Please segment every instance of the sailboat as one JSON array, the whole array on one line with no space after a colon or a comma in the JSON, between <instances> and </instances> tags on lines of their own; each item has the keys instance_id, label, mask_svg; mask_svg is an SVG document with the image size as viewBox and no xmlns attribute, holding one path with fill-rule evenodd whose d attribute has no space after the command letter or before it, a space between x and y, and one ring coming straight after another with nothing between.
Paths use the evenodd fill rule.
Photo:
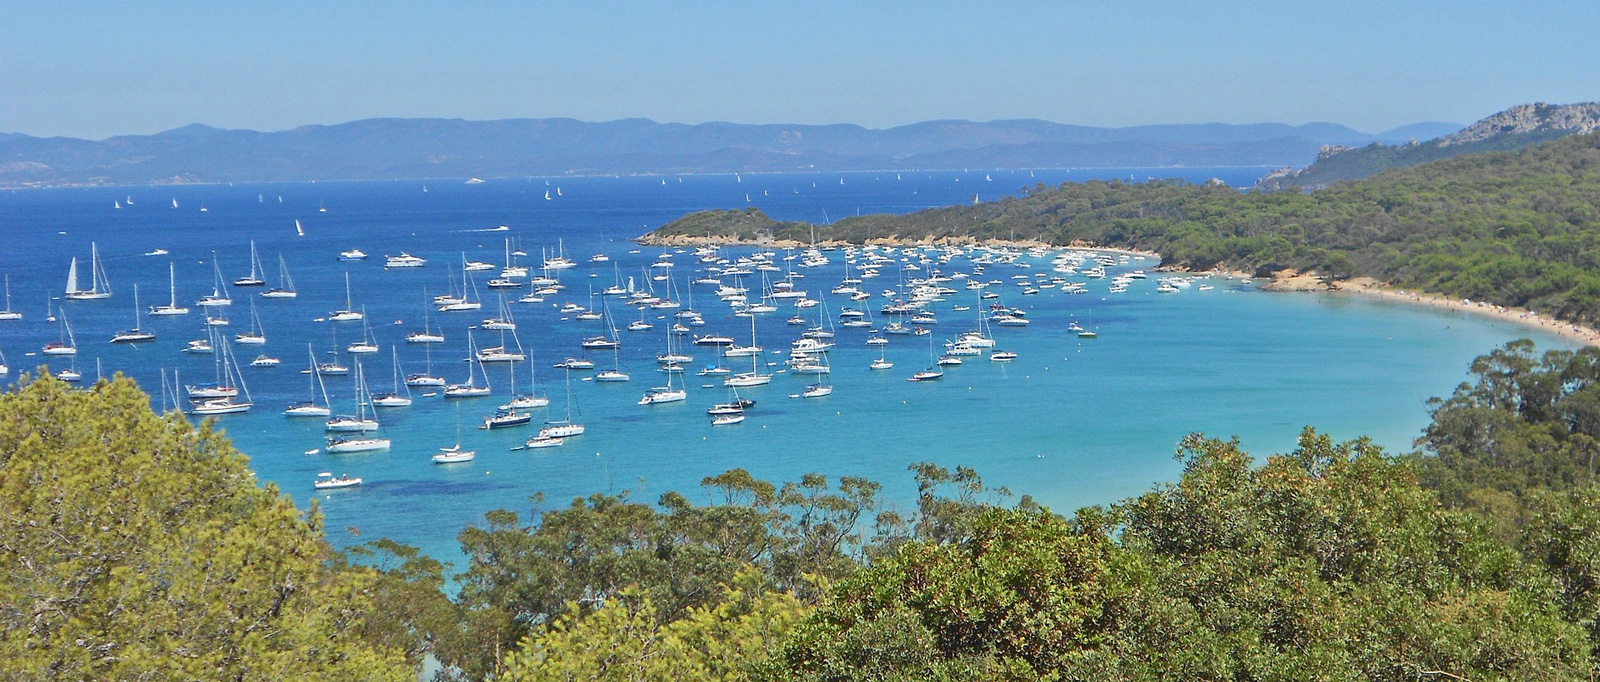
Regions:
<instances>
[{"instance_id":1,"label":"sailboat","mask_svg":"<svg viewBox=\"0 0 1600 682\"><path fill-rule=\"evenodd\" d=\"M639 402L640 405L683 401L688 396L682 385L674 389L673 378L682 372L681 365L670 361L664 362L663 370L667 376L667 385L663 387L655 387L646 392ZM666 336L667 349L664 355L658 356L658 360L662 358L674 359L682 356L678 356L673 353L673 336L669 331Z\"/></svg>"},{"instance_id":2,"label":"sailboat","mask_svg":"<svg viewBox=\"0 0 1600 682\"><path fill-rule=\"evenodd\" d=\"M140 327L141 315L138 298L138 286L134 284L134 303L135 323L132 329L117 332L111 339L110 343L137 343L154 341L156 337L155 333L144 330Z\"/></svg>"},{"instance_id":3,"label":"sailboat","mask_svg":"<svg viewBox=\"0 0 1600 682\"><path fill-rule=\"evenodd\" d=\"M91 289L83 290L78 288L77 273L77 262L75 256L71 261L65 293L66 298L72 300L92 300L109 298L112 294L98 252L96 243L91 242Z\"/></svg>"},{"instance_id":4,"label":"sailboat","mask_svg":"<svg viewBox=\"0 0 1600 682\"><path fill-rule=\"evenodd\" d=\"M401 380L397 349L391 346L392 356L394 388L391 393L372 395L372 404L376 407L406 407L411 406L413 401L408 387L404 386Z\"/></svg>"},{"instance_id":5,"label":"sailboat","mask_svg":"<svg viewBox=\"0 0 1600 682\"><path fill-rule=\"evenodd\" d=\"M425 356L427 361L425 373L407 375L404 382L407 387L441 387L446 386L447 381L443 378L432 374L431 363L431 346L425 346Z\"/></svg>"},{"instance_id":6,"label":"sailboat","mask_svg":"<svg viewBox=\"0 0 1600 682\"><path fill-rule=\"evenodd\" d=\"M249 275L237 279L233 281L234 286L265 286L265 280L261 278L262 271L255 243L252 239L250 243L251 259L251 271Z\"/></svg>"},{"instance_id":7,"label":"sailboat","mask_svg":"<svg viewBox=\"0 0 1600 682\"><path fill-rule=\"evenodd\" d=\"M819 398L833 394L828 366L827 353L821 353L817 359L823 370L817 373L819 377L818 383L809 385L798 395L802 398Z\"/></svg>"},{"instance_id":8,"label":"sailboat","mask_svg":"<svg viewBox=\"0 0 1600 682\"><path fill-rule=\"evenodd\" d=\"M61 333L59 341L47 343L42 349L43 355L66 356L74 356L77 352L74 336L64 308L60 310Z\"/></svg>"},{"instance_id":9,"label":"sailboat","mask_svg":"<svg viewBox=\"0 0 1600 682\"><path fill-rule=\"evenodd\" d=\"M729 394L732 399L728 402L715 404L707 410L707 414L714 417L741 414L746 410L756 405L754 400L742 398L735 387L729 387Z\"/></svg>"},{"instance_id":10,"label":"sailboat","mask_svg":"<svg viewBox=\"0 0 1600 682\"><path fill-rule=\"evenodd\" d=\"M82 380L82 375L76 368L76 360L74 356L69 367L58 370L55 375L57 379L67 382L78 382Z\"/></svg>"},{"instance_id":11,"label":"sailboat","mask_svg":"<svg viewBox=\"0 0 1600 682\"><path fill-rule=\"evenodd\" d=\"M630 380L630 376L620 370L620 343L615 337L615 329L609 314L609 307L603 301L603 306L605 310L603 324L612 334L612 338L599 337L587 340L582 343L584 348L602 348L607 346L595 345L602 341L606 341L613 352L613 367L599 372L592 378L596 382L604 382L609 383L626 382Z\"/></svg>"},{"instance_id":12,"label":"sailboat","mask_svg":"<svg viewBox=\"0 0 1600 682\"><path fill-rule=\"evenodd\" d=\"M483 363L512 363L524 361L527 357L520 348L514 349L507 346L505 342L505 332L501 331L501 342L499 346L480 349L476 355L478 362Z\"/></svg>"},{"instance_id":13,"label":"sailboat","mask_svg":"<svg viewBox=\"0 0 1600 682\"><path fill-rule=\"evenodd\" d=\"M475 458L475 452L462 449L460 441L460 408L458 403L456 413L456 444L448 448L440 448L438 453L432 456L431 461L436 464L448 464L469 462Z\"/></svg>"},{"instance_id":14,"label":"sailboat","mask_svg":"<svg viewBox=\"0 0 1600 682\"><path fill-rule=\"evenodd\" d=\"M149 315L154 316L169 316L184 315L189 313L189 309L185 307L181 307L176 304L175 273L174 264L169 261L169 303L165 305L152 307L149 311Z\"/></svg>"},{"instance_id":15,"label":"sailboat","mask_svg":"<svg viewBox=\"0 0 1600 682\"><path fill-rule=\"evenodd\" d=\"M331 312L328 316L328 321L357 321L364 320L364 313L355 309L352 302L349 275L348 270L345 274L346 294L346 305L342 310Z\"/></svg>"},{"instance_id":16,"label":"sailboat","mask_svg":"<svg viewBox=\"0 0 1600 682\"><path fill-rule=\"evenodd\" d=\"M497 317L484 319L480 326L482 329L491 330L516 330L516 323L508 306L505 296L502 293L499 297L499 312Z\"/></svg>"},{"instance_id":17,"label":"sailboat","mask_svg":"<svg viewBox=\"0 0 1600 682\"><path fill-rule=\"evenodd\" d=\"M760 351L755 339L755 321L756 317L751 315L751 348L757 348L756 352L750 355L752 362L751 372L742 372L734 374L724 379L724 385L731 387L746 387L770 384L772 378L771 374L761 374L758 363L761 359Z\"/></svg>"},{"instance_id":18,"label":"sailboat","mask_svg":"<svg viewBox=\"0 0 1600 682\"><path fill-rule=\"evenodd\" d=\"M601 319L603 327L600 335L585 338L580 343L580 347L584 349L620 349L620 340L616 336L615 326L610 316L608 303L602 298L602 308Z\"/></svg>"},{"instance_id":19,"label":"sailboat","mask_svg":"<svg viewBox=\"0 0 1600 682\"><path fill-rule=\"evenodd\" d=\"M413 332L407 335L406 340L409 343L419 343L423 344L442 343L446 340L442 334L431 327L431 307L425 305L424 312L424 329L421 331ZM426 299L427 294L425 289L424 294Z\"/></svg>"},{"instance_id":20,"label":"sailboat","mask_svg":"<svg viewBox=\"0 0 1600 682\"><path fill-rule=\"evenodd\" d=\"M465 267L466 260L463 253L462 292L460 298L448 298L442 301L436 297L435 301L439 304L438 311L443 312L454 312L476 310L483 308L481 302L477 300L477 292L475 284L471 279ZM471 298L466 297L469 287L472 292Z\"/></svg>"},{"instance_id":21,"label":"sailboat","mask_svg":"<svg viewBox=\"0 0 1600 682\"><path fill-rule=\"evenodd\" d=\"M281 253L278 257L279 272L278 285L261 293L261 298L297 298L297 292Z\"/></svg>"},{"instance_id":22,"label":"sailboat","mask_svg":"<svg viewBox=\"0 0 1600 682\"><path fill-rule=\"evenodd\" d=\"M326 450L330 454L385 450L391 447L391 439L374 436L359 435L352 437L340 437L328 436ZM342 429L333 429L334 419L328 422L330 431L356 431L360 432L375 431L378 427L376 419L365 419L365 408L370 397L368 393L361 363L357 359L356 364L357 413L350 425L362 428ZM369 421L373 428L364 428Z\"/></svg>"},{"instance_id":23,"label":"sailboat","mask_svg":"<svg viewBox=\"0 0 1600 682\"><path fill-rule=\"evenodd\" d=\"M23 318L23 312L16 311L11 308L11 297L9 283L9 273L5 277L5 306L4 310L0 310L0 320L19 320Z\"/></svg>"},{"instance_id":24,"label":"sailboat","mask_svg":"<svg viewBox=\"0 0 1600 682\"><path fill-rule=\"evenodd\" d=\"M225 289L216 254L213 251L213 267L214 273L213 292L197 301L196 306L203 307L230 306L232 302Z\"/></svg>"},{"instance_id":25,"label":"sailboat","mask_svg":"<svg viewBox=\"0 0 1600 682\"><path fill-rule=\"evenodd\" d=\"M347 346L346 351L352 354L369 354L378 352L379 347L372 338L369 324L365 319L365 310L363 305L361 313L363 324L363 336L362 340Z\"/></svg>"},{"instance_id":26,"label":"sailboat","mask_svg":"<svg viewBox=\"0 0 1600 682\"><path fill-rule=\"evenodd\" d=\"M537 394L536 387L536 372L537 362L528 362L530 370L529 389L528 394L518 394L515 388L515 369L514 365L510 367L510 392L512 397L506 404L500 405L501 409L528 409L546 407L550 403L548 398ZM522 348L519 341L513 332L513 337L520 352Z\"/></svg>"},{"instance_id":27,"label":"sailboat","mask_svg":"<svg viewBox=\"0 0 1600 682\"><path fill-rule=\"evenodd\" d=\"M566 395L567 402L565 419L547 421L535 438L526 443L526 447L548 447L554 444L559 444L561 439L581 435L586 431L585 426L573 419L572 395L569 369L566 373Z\"/></svg>"},{"instance_id":28,"label":"sailboat","mask_svg":"<svg viewBox=\"0 0 1600 682\"><path fill-rule=\"evenodd\" d=\"M356 411L354 415L344 415L334 416L325 422L325 430L329 432L364 432L375 431L379 428L379 424L375 417L368 417L366 412L370 399L367 389L363 367L358 358L355 363L355 384L356 394L355 399Z\"/></svg>"},{"instance_id":29,"label":"sailboat","mask_svg":"<svg viewBox=\"0 0 1600 682\"><path fill-rule=\"evenodd\" d=\"M317 369L314 352L308 343L308 353L309 367L306 373L310 375L308 389L311 395L307 401L292 403L283 413L286 417L327 417L331 414L325 386ZM315 399L319 392L323 401L319 405Z\"/></svg>"},{"instance_id":30,"label":"sailboat","mask_svg":"<svg viewBox=\"0 0 1600 682\"><path fill-rule=\"evenodd\" d=\"M673 381L676 373L668 372L666 386L653 388L646 392L638 402L640 406L647 405L674 402L680 402L686 400L687 394L683 387L674 387Z\"/></svg>"},{"instance_id":31,"label":"sailboat","mask_svg":"<svg viewBox=\"0 0 1600 682\"><path fill-rule=\"evenodd\" d=\"M505 279L511 279L524 278L528 276L528 267L518 265L514 263L510 242L510 238L505 239L505 265L500 272L500 278Z\"/></svg>"},{"instance_id":32,"label":"sailboat","mask_svg":"<svg viewBox=\"0 0 1600 682\"><path fill-rule=\"evenodd\" d=\"M462 398L487 396L492 392L485 374L485 385L479 387L475 382L477 374L476 370L481 368L481 364L478 360L475 343L470 330L468 330L468 357L469 375L465 383L445 386L444 397L449 398Z\"/></svg>"},{"instance_id":33,"label":"sailboat","mask_svg":"<svg viewBox=\"0 0 1600 682\"><path fill-rule=\"evenodd\" d=\"M543 268L547 270L556 270L569 269L575 267L577 263L567 258L564 252L564 242L558 238L558 252L556 256L544 260L542 264Z\"/></svg>"},{"instance_id":34,"label":"sailboat","mask_svg":"<svg viewBox=\"0 0 1600 682\"><path fill-rule=\"evenodd\" d=\"M258 313L253 300L251 300L251 326L248 331L235 335L235 343L249 345L264 345L266 341Z\"/></svg>"},{"instance_id":35,"label":"sailboat","mask_svg":"<svg viewBox=\"0 0 1600 682\"><path fill-rule=\"evenodd\" d=\"M190 415L215 415L247 412L253 405L242 375L234 358L230 346L222 343L222 352L218 354L221 365L219 388L232 383L237 386L233 394L206 399L191 408ZM244 400L238 400L238 394L242 391L244 395ZM196 393L191 390L191 397Z\"/></svg>"},{"instance_id":36,"label":"sailboat","mask_svg":"<svg viewBox=\"0 0 1600 682\"><path fill-rule=\"evenodd\" d=\"M930 364L927 369L915 373L907 381L920 382L938 380L943 378L944 373L936 359L933 353L932 336L930 333L929 338L929 352Z\"/></svg>"}]
</instances>

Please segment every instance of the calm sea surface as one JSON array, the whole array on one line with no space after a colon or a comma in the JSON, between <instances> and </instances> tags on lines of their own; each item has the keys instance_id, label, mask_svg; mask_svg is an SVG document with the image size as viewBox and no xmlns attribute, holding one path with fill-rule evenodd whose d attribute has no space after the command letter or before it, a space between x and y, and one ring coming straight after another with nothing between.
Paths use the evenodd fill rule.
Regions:
<instances>
[{"instance_id":1,"label":"calm sea surface","mask_svg":"<svg viewBox=\"0 0 1600 682\"><path fill-rule=\"evenodd\" d=\"M638 247L627 240L692 210L756 205L778 219L825 221L859 213L899 213L1013 194L1034 183L1154 176L1251 183L1259 169L1182 170L986 171L491 180L65 189L0 192L0 272L10 276L12 304L26 319L0 323L0 347L15 374L45 361L38 351L64 331L44 318L60 301L72 256L87 287L90 242L97 243L115 296L64 304L80 353L51 367L126 372L158 394L163 370L177 370L186 383L212 379L214 359L180 352L190 339L205 338L204 311L192 303L212 290L214 251L227 282L249 272L249 242L255 240L270 287L284 258L300 296L291 300L259 300L260 289L231 288L229 336L249 328L253 298L268 344L234 347L242 362L264 353L282 358L279 368L243 368L255 409L219 420L259 473L304 504L319 497L332 541L345 545L386 535L446 558L458 557L454 535L492 508L529 511L529 496L543 491L547 508L593 492L627 490L646 502L671 489L698 497L701 478L738 466L777 483L809 472L876 478L894 504L907 504L914 489L905 467L918 460L975 467L988 482L1028 494L1061 511L1117 500L1176 477L1173 445L1187 432L1238 436L1260 456L1291 447L1301 425L1314 425L1341 439L1369 435L1390 449L1406 450L1427 419L1425 399L1452 390L1471 358L1513 338L1531 337L1545 346L1571 345L1530 328L1450 312L1353 298L1262 293L1236 281L1202 281L1178 294L1157 294L1154 275L1120 294L1107 293L1108 280L1088 281L1089 295L1068 295L1055 288L1023 297L1014 277L1050 272L1049 259L1022 258L1031 268L992 264L981 278L1033 321L1027 329L996 328L1000 346L1021 356L1009 365L971 357L936 383L905 380L930 363L928 337L892 336L883 354L896 368L872 373L866 366L880 355L863 330L840 329L831 355L833 396L791 399L811 380L785 373L743 395L759 402L742 425L712 428L704 409L728 393L693 370L719 360L709 349L692 347L687 402L637 406L642 392L665 381L655 367L673 311L646 310L652 332L624 332L616 360L633 381L599 385L572 373L572 407L589 431L559 448L513 451L546 419L564 415L568 390L551 363L580 352L578 341L602 329L558 312L564 303L599 306L599 290L628 279L664 291L646 272L663 249ZM529 427L484 432L476 427L508 394L509 369L490 365L495 397L447 402L415 388L416 404L379 413L392 450L373 454L303 454L324 445L321 419L285 419L283 407L308 395L307 343L321 360L351 361L342 349L363 336L362 323L316 321L345 306L345 275L382 351L362 357L374 391L393 388L392 348L398 348L402 374L424 371L426 348L403 340L422 326L425 296L459 288L461 257L503 264L508 237L533 266L559 243L580 266L559 274L565 291L538 304L510 304L542 392L552 400ZM482 311L431 314L448 342L430 347L434 372L454 382L467 379L467 330L498 313L497 294L483 286L492 272L476 272ZM701 286L688 287L700 265L688 252L674 254L675 292L691 287L705 327L747 343L751 328ZM169 262L186 316L140 318L159 340L138 346L110 345L111 333L134 326L134 284L142 307L167 303ZM757 319L756 338L772 363L803 328L785 324L797 312L815 321L820 309L796 311L786 305ZM977 295L962 291L934 307L938 342L974 326ZM830 265L804 269L798 283L835 313L848 302L827 293L843 277L844 253L832 251ZM314 495L310 482L322 470L364 477L361 488ZM475 462L440 467L430 455L455 442L459 404L462 446L479 452ZM862 285L874 313L901 276L887 267ZM355 410L352 379L327 378L335 413ZM429 260L427 267L385 271L383 256L403 251ZM612 299L616 327L640 319L639 311ZM365 262L338 262L337 253L355 246L371 255ZM971 271L967 257L941 265L946 274ZM1100 333L1084 341L1067 329L1074 322ZM499 333L477 330L479 345L498 345ZM516 365L518 388L526 389L530 366ZM607 352L589 353L602 370L614 361ZM1149 260L1110 269L1154 268Z\"/></svg>"}]
</instances>

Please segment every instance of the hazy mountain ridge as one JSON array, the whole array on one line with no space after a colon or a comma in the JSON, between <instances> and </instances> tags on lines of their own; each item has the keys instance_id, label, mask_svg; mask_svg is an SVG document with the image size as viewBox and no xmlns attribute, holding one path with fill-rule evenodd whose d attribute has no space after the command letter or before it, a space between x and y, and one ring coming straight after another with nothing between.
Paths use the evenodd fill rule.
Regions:
<instances>
[{"instance_id":1,"label":"hazy mountain ridge","mask_svg":"<svg viewBox=\"0 0 1600 682\"><path fill-rule=\"evenodd\" d=\"M1359 148L1331 145L1322 149L1313 163L1302 169L1283 168L1264 177L1257 185L1263 189L1280 189L1288 187L1315 189L1340 181L1362 179L1390 169L1401 168L1471 153L1514 150L1566 136L1600 130L1600 103L1591 102L1565 105L1538 103L1517 105L1480 120L1460 130L1419 143L1415 141L1394 145L1375 143Z\"/></svg>"},{"instance_id":2,"label":"hazy mountain ridge","mask_svg":"<svg viewBox=\"0 0 1600 682\"><path fill-rule=\"evenodd\" d=\"M994 121L934 120L881 130L850 124L814 125L712 123L694 124L660 123L640 118L590 123L568 118L491 120L374 118L331 125L310 125L274 132L223 129L194 124L150 135L128 135L95 140L0 133L0 186L201 182L328 180L551 175L1014 167L1251 165L1272 166L1309 163L1323 146L1361 144L1390 138L1391 133L1369 134L1333 123L1175 124L1104 128L1026 119Z\"/></svg>"}]
</instances>

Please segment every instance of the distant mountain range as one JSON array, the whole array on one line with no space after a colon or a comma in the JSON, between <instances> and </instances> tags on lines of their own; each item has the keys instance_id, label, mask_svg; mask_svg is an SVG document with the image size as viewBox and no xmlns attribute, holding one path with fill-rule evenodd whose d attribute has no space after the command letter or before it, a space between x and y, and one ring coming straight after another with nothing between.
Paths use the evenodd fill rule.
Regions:
<instances>
[{"instance_id":1,"label":"distant mountain range","mask_svg":"<svg viewBox=\"0 0 1600 682\"><path fill-rule=\"evenodd\" d=\"M1347 146L1399 142L1458 131L1456 123L1420 123L1372 135L1332 123L1181 124L1107 128L1061 124L1036 120L932 121L885 129L846 125L673 124L634 119L595 123L566 119L515 119L484 121L453 119L370 119L334 125L314 125L274 132L221 129L195 124L155 134L93 140L0 133L0 186L201 183L205 182L463 178L565 175L996 168L1304 165L1328 145Z\"/></svg>"},{"instance_id":2,"label":"distant mountain range","mask_svg":"<svg viewBox=\"0 0 1600 682\"><path fill-rule=\"evenodd\" d=\"M1431 139L1414 133L1413 138L1429 140L1392 145L1377 141L1361 147L1330 145L1320 150L1314 163L1302 169L1282 168L1264 177L1257 185L1262 189L1281 189L1291 187L1317 189L1339 181L1362 179L1390 169L1406 167L1476 152L1514 150L1562 137L1600 130L1600 103L1591 102L1565 105L1538 103L1518 105L1483 119L1463 129Z\"/></svg>"}]
</instances>

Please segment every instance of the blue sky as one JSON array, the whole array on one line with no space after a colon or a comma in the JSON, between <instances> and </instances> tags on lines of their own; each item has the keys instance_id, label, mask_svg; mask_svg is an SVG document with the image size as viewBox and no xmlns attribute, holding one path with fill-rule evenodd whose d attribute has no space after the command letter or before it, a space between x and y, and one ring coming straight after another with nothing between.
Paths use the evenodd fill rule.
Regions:
<instances>
[{"instance_id":1,"label":"blue sky","mask_svg":"<svg viewBox=\"0 0 1600 682\"><path fill-rule=\"evenodd\" d=\"M1514 104L1531 101L1564 102L1600 100L1600 3L1351 2L1305 7L1285 2L761 2L294 2L2 2L0 6L0 131L90 137L154 132L196 122L222 127L272 130L374 117L570 117L590 121L635 117L674 122L855 123L877 128L940 118L985 120L1026 117L1103 127L1176 122L1332 121L1372 132L1418 121L1469 122Z\"/></svg>"}]
</instances>

